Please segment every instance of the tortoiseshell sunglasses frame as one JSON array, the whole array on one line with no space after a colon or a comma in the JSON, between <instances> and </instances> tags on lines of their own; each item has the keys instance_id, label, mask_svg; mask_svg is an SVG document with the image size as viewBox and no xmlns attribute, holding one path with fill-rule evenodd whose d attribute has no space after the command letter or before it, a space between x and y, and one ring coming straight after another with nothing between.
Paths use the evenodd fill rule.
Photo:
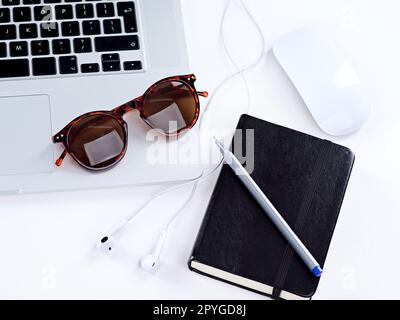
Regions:
<instances>
[{"instance_id":1,"label":"tortoiseshell sunglasses frame","mask_svg":"<svg viewBox=\"0 0 400 320\"><path fill-rule=\"evenodd\" d=\"M194 117L190 124L174 133L170 134L159 130L163 135L170 136L178 136L194 127L198 120L200 115L200 107L199 96L208 97L208 92L204 91L197 91L195 87L196 76L193 73L188 75L184 75L165 78L155 83L147 89L147 91L141 96L127 102L109 111L95 111L84 114L74 119L60 131L51 138L54 144L62 143L65 149L55 163L57 166L61 166L66 155L70 154L75 161L84 168L93 171L105 170L114 166L120 162L125 156L127 149L128 126L123 117L126 113L134 110L138 110L141 118L150 128L157 130L146 120L144 112L144 102L146 98L156 87L164 82L180 82L187 85L196 102L196 112ZM69 133L72 127L84 119L90 116L100 116L102 115L114 118L124 129L124 146L120 155L116 158L109 160L104 167L98 169L86 166L70 151L68 140Z\"/></svg>"}]
</instances>

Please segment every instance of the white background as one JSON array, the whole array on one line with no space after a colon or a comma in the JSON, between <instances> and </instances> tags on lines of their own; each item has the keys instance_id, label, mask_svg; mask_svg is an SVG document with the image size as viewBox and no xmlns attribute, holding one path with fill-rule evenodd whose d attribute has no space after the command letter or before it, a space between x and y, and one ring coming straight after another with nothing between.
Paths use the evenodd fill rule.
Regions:
<instances>
[{"instance_id":1,"label":"white background","mask_svg":"<svg viewBox=\"0 0 400 320\"><path fill-rule=\"evenodd\" d=\"M370 120L359 133L339 139L326 136L316 125L296 91L271 54L266 55L259 67L246 75L251 89L251 114L261 118L337 142L353 149L356 154L356 163L317 293L315 299L364 298L400 298L400 257L398 253L400 216L400 150L400 87L399 83L400 69L400 2L395 0L372 1L314 0L244 0L260 24L269 43L284 33L303 25L319 22L352 62L368 87L373 108ZM163 265L156 275L151 275L140 269L138 263L141 257L153 249L159 232L188 193L188 188L166 196L151 206L119 237L120 245L111 259L103 256L94 249L97 237L111 225L136 208L160 187L132 188L52 194L2 197L0 201L0 298L44 298L179 299L264 299L264 297L190 272L186 265L215 181L215 176L201 184L193 202L174 226L167 240L163 257ZM225 0L182 0L191 65L198 78L198 89L212 91L218 82L234 71L224 53L219 33L219 25ZM217 125L232 130L235 126L239 115L246 110L246 94L239 79L226 86L209 110L209 126ZM252 37L254 30L240 13L233 11L227 24L230 47L242 64L252 60L258 53L257 38Z\"/></svg>"}]
</instances>

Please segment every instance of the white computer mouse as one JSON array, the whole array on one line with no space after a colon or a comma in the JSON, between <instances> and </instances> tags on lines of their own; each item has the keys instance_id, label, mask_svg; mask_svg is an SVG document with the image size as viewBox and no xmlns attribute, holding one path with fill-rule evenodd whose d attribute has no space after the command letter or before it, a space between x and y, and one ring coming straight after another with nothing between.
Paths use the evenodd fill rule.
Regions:
<instances>
[{"instance_id":1,"label":"white computer mouse","mask_svg":"<svg viewBox=\"0 0 400 320\"><path fill-rule=\"evenodd\" d=\"M369 116L370 106L366 90L353 66L337 47L318 30L309 28L304 28L290 33L277 40L272 47L275 56L291 80L309 109L313 117L321 129L330 135L339 136L350 134L360 129Z\"/></svg>"}]
</instances>

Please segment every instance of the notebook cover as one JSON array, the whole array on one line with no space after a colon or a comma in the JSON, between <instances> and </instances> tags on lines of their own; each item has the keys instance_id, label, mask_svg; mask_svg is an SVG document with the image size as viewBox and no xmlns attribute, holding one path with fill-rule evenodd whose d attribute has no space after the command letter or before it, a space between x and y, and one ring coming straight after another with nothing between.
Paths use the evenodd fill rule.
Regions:
<instances>
[{"instance_id":1,"label":"notebook cover","mask_svg":"<svg viewBox=\"0 0 400 320\"><path fill-rule=\"evenodd\" d=\"M252 177L320 264L323 268L352 169L355 157L351 150L340 145L246 115L242 115L237 129L254 129L255 154L255 165ZM279 298L282 290L310 299L317 289L319 278L314 277L262 210L229 166L224 164L210 201L189 262L195 261L274 287L273 298ZM243 146L245 146L245 134L243 134Z\"/></svg>"}]
</instances>

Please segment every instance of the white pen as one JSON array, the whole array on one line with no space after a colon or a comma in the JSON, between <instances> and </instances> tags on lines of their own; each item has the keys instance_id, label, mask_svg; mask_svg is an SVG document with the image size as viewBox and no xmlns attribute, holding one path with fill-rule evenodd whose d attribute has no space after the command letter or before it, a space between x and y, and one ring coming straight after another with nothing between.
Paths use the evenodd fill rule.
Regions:
<instances>
[{"instance_id":1,"label":"white pen","mask_svg":"<svg viewBox=\"0 0 400 320\"><path fill-rule=\"evenodd\" d=\"M214 137L215 142L223 156L226 162L234 171L238 177L246 187L264 211L281 233L310 270L316 277L320 277L323 271L319 264L302 242L290 227L277 210L251 177L249 174L232 152L229 151L219 140Z\"/></svg>"}]
</instances>

